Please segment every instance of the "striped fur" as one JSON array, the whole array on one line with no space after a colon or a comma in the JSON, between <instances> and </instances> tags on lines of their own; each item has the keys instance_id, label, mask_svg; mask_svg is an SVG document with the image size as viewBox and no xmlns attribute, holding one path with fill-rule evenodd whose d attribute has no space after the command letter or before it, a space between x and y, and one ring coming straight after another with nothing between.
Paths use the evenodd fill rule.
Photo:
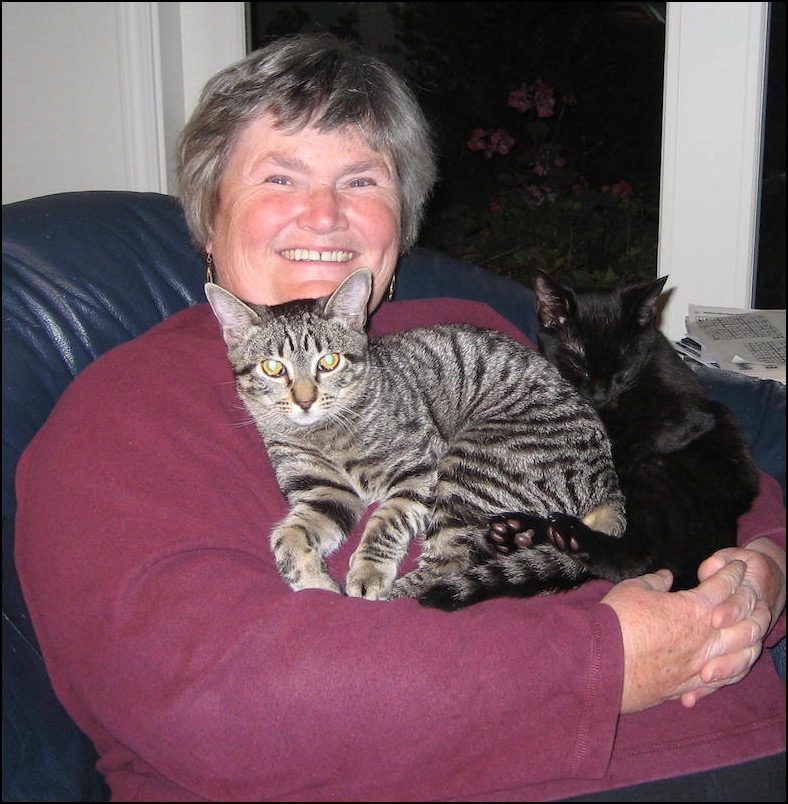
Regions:
<instances>
[{"instance_id":1,"label":"striped fur","mask_svg":"<svg viewBox=\"0 0 788 804\"><path fill-rule=\"evenodd\" d=\"M601 509L608 513L610 535L619 536L625 528L624 505L605 432L594 409L536 352L501 333L461 324L432 326L370 340L365 333L366 307L371 285L370 273L363 269L347 279L330 297L269 307L244 304L218 286L206 285L206 294L219 321L237 381L237 390L264 442L290 509L271 534L271 545L282 579L294 589L321 588L372 599L409 596L431 606L430 592L438 583L454 609L491 596L536 594L574 587L589 577L579 563L547 543L506 556L498 555L487 541L490 517L505 511L529 512L540 519L557 510L581 518ZM368 507L377 504L352 557L344 588L326 571L325 558L338 548ZM424 537L418 568L396 581L398 569L413 537Z\"/></svg>"}]
</instances>

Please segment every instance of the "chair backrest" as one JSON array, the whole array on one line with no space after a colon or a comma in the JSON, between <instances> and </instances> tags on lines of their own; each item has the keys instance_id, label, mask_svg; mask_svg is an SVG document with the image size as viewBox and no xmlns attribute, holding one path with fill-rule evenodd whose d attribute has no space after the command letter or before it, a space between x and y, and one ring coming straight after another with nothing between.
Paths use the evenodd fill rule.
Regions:
<instances>
[{"instance_id":1,"label":"chair backrest","mask_svg":"<svg viewBox=\"0 0 788 804\"><path fill-rule=\"evenodd\" d=\"M165 195L116 192L63 193L3 206L2 327L3 331L3 609L31 642L36 641L15 581L6 577L6 550L10 546L5 527L12 526L15 510L13 478L19 456L45 420L63 391L76 375L103 352L139 334L175 312L204 299L201 261L189 238L178 203Z\"/></svg>"},{"instance_id":2,"label":"chair backrest","mask_svg":"<svg viewBox=\"0 0 788 804\"><path fill-rule=\"evenodd\" d=\"M60 705L49 683L14 567L15 474L19 457L71 380L100 354L146 330L169 315L203 299L201 259L192 245L178 203L172 197L156 194L113 192L84 192L53 195L3 206L2 322L3 430L2 466L3 602L3 801L102 801L109 797L104 781L95 769L95 750Z\"/></svg>"}]
</instances>

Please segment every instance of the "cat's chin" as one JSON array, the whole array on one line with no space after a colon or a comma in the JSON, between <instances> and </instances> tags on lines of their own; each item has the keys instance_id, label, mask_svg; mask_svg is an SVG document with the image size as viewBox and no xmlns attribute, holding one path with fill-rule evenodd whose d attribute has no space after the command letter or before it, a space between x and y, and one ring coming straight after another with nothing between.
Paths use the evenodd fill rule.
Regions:
<instances>
[{"instance_id":1,"label":"cat's chin","mask_svg":"<svg viewBox=\"0 0 788 804\"><path fill-rule=\"evenodd\" d=\"M325 417L323 413L304 412L300 414L296 414L289 417L288 421L292 424L298 427L308 427L322 422Z\"/></svg>"}]
</instances>

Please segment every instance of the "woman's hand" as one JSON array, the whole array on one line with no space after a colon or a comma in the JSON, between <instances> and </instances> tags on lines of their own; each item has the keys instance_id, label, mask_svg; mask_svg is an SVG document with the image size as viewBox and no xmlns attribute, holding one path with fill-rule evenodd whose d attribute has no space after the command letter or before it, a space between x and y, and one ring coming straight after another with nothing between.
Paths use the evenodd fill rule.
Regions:
<instances>
[{"instance_id":1,"label":"woman's hand","mask_svg":"<svg viewBox=\"0 0 788 804\"><path fill-rule=\"evenodd\" d=\"M770 608L771 626L773 626L784 609L786 600L786 552L769 538L761 537L753 541L745 548L726 548L715 553L699 566L698 577L701 582L715 573L732 560L743 560L747 565L747 570L743 584L737 593L717 607L713 616L713 624L718 627L730 626L744 618L757 605L766 605Z\"/></svg>"},{"instance_id":2,"label":"woman's hand","mask_svg":"<svg viewBox=\"0 0 788 804\"><path fill-rule=\"evenodd\" d=\"M761 653L762 641L772 624L772 606L779 603L766 599L780 583L766 578L773 573L759 557L749 556L738 558L721 551L704 563L704 578L695 589L671 593L672 576L668 569L624 581L613 587L602 600L616 611L621 625L625 658L621 713L641 711L669 700L678 699L688 707L720 687L741 680ZM751 547L746 552L765 554ZM785 583L783 572L781 585L783 598Z\"/></svg>"},{"instance_id":3,"label":"woman's hand","mask_svg":"<svg viewBox=\"0 0 788 804\"><path fill-rule=\"evenodd\" d=\"M701 583L732 561L743 561L746 565L745 577L736 592L717 606L712 614L711 624L729 634L741 629L746 637L754 616L759 620L767 613L769 624L763 636L767 635L785 608L786 597L786 554L782 548L766 537L753 540L746 548L727 548L716 552L699 567L698 576ZM706 682L734 683L745 676L755 659L749 652L734 651L712 658L701 671L700 676ZM717 686L703 688L682 696L682 703L689 707L714 690Z\"/></svg>"}]
</instances>

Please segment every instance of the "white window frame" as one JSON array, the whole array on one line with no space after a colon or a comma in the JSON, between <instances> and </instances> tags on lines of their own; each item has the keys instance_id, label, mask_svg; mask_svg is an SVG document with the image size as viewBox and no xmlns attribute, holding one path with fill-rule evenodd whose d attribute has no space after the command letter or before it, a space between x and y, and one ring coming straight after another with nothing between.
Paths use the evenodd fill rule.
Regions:
<instances>
[{"instance_id":1,"label":"white window frame","mask_svg":"<svg viewBox=\"0 0 788 804\"><path fill-rule=\"evenodd\" d=\"M673 289L663 313L662 329L673 340L682 336L689 303L727 307L750 307L754 301L759 213L769 11L769 2L668 2L667 7L661 176L658 276L670 275L666 288Z\"/></svg>"}]
</instances>

